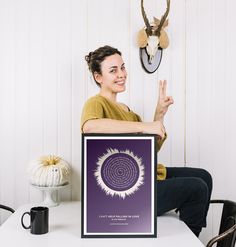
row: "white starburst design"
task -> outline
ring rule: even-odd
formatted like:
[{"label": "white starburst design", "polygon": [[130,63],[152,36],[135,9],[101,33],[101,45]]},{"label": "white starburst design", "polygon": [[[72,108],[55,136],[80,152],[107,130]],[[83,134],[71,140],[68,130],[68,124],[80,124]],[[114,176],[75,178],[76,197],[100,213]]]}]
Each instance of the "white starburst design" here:
[{"label": "white starburst design", "polygon": [[[129,150],[121,151],[111,148],[106,150],[106,153],[99,157],[97,163],[97,167],[94,173],[97,183],[106,194],[110,196],[118,196],[124,199],[127,196],[134,194],[144,182],[144,166],[142,163],[142,158],[137,157],[133,152]],[[112,166],[112,169],[117,167],[121,165],[121,169],[119,169],[123,171],[118,171],[119,174],[111,174],[111,180],[117,179],[119,187],[120,186],[124,188],[117,190],[108,186],[104,181],[102,173],[102,169],[105,162],[110,161]],[[114,161],[113,157],[119,153],[121,154],[125,154],[127,158],[124,158],[124,164],[120,164],[120,163],[116,161],[118,163],[111,163]],[[129,178],[135,182],[131,186],[129,186]],[[117,157],[118,161],[122,162],[122,158]],[[137,178],[132,177],[134,171],[134,176],[137,176]],[[122,176],[119,172],[124,173]],[[119,178],[114,177],[117,175]],[[121,180],[123,176],[124,180]],[[109,156],[111,158],[108,160]],[[128,169],[127,171],[124,169]]]}]

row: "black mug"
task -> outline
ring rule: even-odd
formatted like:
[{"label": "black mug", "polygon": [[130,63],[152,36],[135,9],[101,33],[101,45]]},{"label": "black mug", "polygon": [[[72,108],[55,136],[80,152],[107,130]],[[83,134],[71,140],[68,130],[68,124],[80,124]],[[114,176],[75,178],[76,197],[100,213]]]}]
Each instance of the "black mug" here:
[{"label": "black mug", "polygon": [[[48,232],[49,213],[49,211],[48,207],[44,207],[38,206],[40,207],[34,207],[30,209],[30,212],[26,212],[22,215],[21,219],[21,223],[24,228],[27,229],[31,229],[30,233],[31,232],[33,234],[44,234]],[[30,225],[26,227],[23,221],[24,217],[27,213],[30,217]]]}]

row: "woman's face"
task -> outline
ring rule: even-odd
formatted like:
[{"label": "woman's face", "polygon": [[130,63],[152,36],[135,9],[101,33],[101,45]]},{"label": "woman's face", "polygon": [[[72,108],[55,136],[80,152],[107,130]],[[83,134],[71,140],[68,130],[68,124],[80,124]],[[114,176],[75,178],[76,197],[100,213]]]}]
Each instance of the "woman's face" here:
[{"label": "woman's face", "polygon": [[122,58],[119,54],[115,54],[105,58],[103,62],[101,64],[101,74],[95,74],[95,78],[97,82],[101,84],[101,90],[105,91],[107,93],[117,93],[125,91],[126,87],[126,80],[127,74],[124,63]]}]

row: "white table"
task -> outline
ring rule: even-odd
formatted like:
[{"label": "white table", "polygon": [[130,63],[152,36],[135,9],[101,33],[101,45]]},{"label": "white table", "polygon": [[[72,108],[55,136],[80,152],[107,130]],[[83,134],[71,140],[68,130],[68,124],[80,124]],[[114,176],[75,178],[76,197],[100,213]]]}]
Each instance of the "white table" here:
[{"label": "white table", "polygon": [[[82,246],[90,247],[94,246],[99,247],[147,247],[169,247],[174,246],[202,247],[204,246],[200,241],[189,229],[185,224],[176,217],[172,215],[165,215],[157,218],[157,228],[158,238],[114,238],[110,239],[106,238],[100,239],[81,239],[81,233],[80,202],[63,202],[58,206],[49,208],[49,233],[42,235],[32,235],[29,230],[25,230],[21,225],[21,216],[24,212],[29,211],[32,206],[38,206],[36,205],[24,205],[15,211],[16,212],[9,217],[0,228],[0,239],[4,246],[11,247],[23,246],[26,247],[67,247],[84,247]],[[24,223],[27,223],[26,218]]]}]

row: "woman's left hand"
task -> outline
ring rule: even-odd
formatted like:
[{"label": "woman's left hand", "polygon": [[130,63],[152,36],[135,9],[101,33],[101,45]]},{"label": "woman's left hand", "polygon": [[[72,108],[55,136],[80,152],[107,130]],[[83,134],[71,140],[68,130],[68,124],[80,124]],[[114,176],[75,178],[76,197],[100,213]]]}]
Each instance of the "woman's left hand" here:
[{"label": "woman's left hand", "polygon": [[154,119],[159,121],[163,121],[164,119],[164,117],[167,111],[169,106],[174,103],[173,98],[170,96],[166,96],[167,81],[165,79],[164,81],[160,80],[159,83],[159,95],[158,102],[156,108],[155,117]]}]

